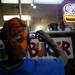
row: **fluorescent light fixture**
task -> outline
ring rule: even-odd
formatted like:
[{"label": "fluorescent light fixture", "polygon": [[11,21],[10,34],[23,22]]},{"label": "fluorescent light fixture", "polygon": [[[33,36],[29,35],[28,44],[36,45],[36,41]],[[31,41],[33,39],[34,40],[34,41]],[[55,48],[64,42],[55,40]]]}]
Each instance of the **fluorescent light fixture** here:
[{"label": "fluorescent light fixture", "polygon": [[[30,3],[39,4],[60,4],[65,0],[21,0],[21,3],[24,4],[32,4]],[[18,0],[1,0],[1,3],[10,3],[8,4],[14,3],[14,4],[18,3]]]},{"label": "fluorescent light fixture", "polygon": [[[19,2],[18,0],[1,0],[1,3],[6,3],[13,4],[11,3],[15,4]],[[28,4],[32,3],[33,0],[21,0],[21,3],[24,4]]]},{"label": "fluorescent light fixture", "polygon": [[29,4],[33,2],[33,0],[21,0],[22,5],[24,3],[25,3]]},{"label": "fluorescent light fixture", "polygon": [[[20,18],[20,16],[18,15],[4,15],[3,17],[4,21],[8,20],[15,17]],[[22,15],[21,18],[23,20],[31,20],[31,16],[27,15]]]},{"label": "fluorescent light fixture", "polygon": [[3,17],[4,21],[8,20],[15,17],[19,18],[19,16],[17,15],[4,15]]},{"label": "fluorescent light fixture", "polygon": [[18,3],[18,0],[13,1],[15,0],[1,0],[1,3]]},{"label": "fluorescent light fixture", "polygon": [[63,0],[34,0],[34,4],[60,4],[65,1]]}]

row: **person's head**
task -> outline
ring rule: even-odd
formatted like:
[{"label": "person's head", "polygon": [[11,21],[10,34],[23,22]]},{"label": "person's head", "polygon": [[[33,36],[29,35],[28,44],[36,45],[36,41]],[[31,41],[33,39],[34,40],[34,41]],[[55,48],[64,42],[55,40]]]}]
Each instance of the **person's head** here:
[{"label": "person's head", "polygon": [[52,29],[53,30],[58,30],[58,24],[56,23],[51,23],[50,26]]},{"label": "person's head", "polygon": [[6,48],[6,52],[8,56],[8,59],[15,59],[16,60],[21,59],[26,55],[27,45],[27,33],[28,35],[27,30],[27,24],[26,26],[25,22],[18,18],[13,18],[5,22],[2,30],[1,31],[1,37],[4,43]]},{"label": "person's head", "polygon": [[65,25],[63,24],[64,25],[60,25],[60,29],[63,31],[65,30]]}]

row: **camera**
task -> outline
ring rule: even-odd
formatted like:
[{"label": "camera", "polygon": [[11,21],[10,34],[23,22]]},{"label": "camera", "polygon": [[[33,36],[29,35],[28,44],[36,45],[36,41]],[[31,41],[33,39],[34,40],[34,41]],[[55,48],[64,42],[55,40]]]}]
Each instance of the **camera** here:
[{"label": "camera", "polygon": [[30,39],[36,39],[37,37],[36,33],[30,33],[29,36]]}]

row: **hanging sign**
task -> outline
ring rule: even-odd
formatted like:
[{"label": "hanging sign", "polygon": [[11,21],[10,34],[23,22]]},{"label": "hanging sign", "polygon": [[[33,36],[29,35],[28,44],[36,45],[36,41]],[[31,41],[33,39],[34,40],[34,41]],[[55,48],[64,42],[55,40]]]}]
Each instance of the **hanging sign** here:
[{"label": "hanging sign", "polygon": [[70,3],[66,4],[63,8],[63,18],[65,22],[71,23],[75,23],[75,3],[73,4]]}]

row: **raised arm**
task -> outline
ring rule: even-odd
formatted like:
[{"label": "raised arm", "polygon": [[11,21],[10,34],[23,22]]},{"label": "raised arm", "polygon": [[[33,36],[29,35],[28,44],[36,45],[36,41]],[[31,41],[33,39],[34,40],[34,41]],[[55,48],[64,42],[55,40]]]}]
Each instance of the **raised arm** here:
[{"label": "raised arm", "polygon": [[55,56],[59,58],[63,61],[64,64],[66,64],[68,60],[67,57],[67,56],[63,50],[62,51],[62,47],[61,49],[50,36],[45,32],[41,30],[39,31],[37,31],[36,34],[37,38],[41,41],[43,41],[50,45],[50,46],[55,53]]}]

